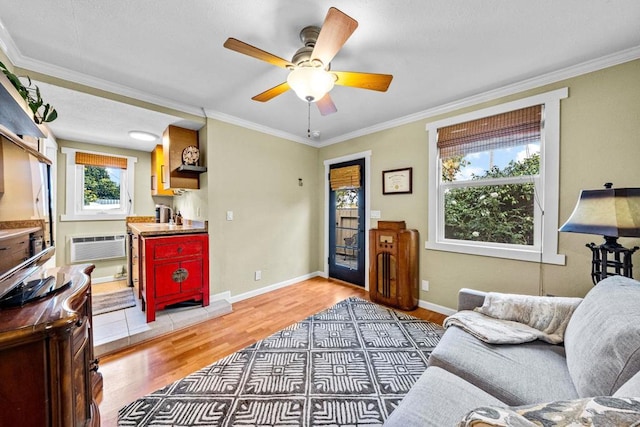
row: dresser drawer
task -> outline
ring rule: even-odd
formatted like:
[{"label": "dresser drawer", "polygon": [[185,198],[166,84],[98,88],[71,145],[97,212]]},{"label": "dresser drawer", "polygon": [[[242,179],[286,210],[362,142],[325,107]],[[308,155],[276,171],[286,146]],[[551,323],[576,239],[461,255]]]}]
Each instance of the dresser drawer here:
[{"label": "dresser drawer", "polygon": [[203,239],[193,238],[185,238],[173,238],[161,243],[154,245],[152,257],[155,260],[169,259],[178,257],[195,256],[202,256],[204,251],[204,244]]},{"label": "dresser drawer", "polygon": [[88,342],[89,338],[89,321],[87,317],[82,317],[80,321],[77,323],[81,324],[73,330],[72,335],[72,351],[74,355],[79,352],[82,351]]}]

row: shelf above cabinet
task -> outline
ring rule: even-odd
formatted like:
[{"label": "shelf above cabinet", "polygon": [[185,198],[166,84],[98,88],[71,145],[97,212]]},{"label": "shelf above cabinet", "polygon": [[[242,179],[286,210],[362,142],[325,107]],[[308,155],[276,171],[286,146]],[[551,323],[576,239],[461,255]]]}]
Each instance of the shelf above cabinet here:
[{"label": "shelf above cabinet", "polygon": [[24,101],[17,91],[9,81],[4,74],[0,73],[0,105],[3,105],[0,109],[0,123],[11,132],[17,135],[31,135],[39,138],[45,136],[35,123],[29,109]]},{"label": "shelf above cabinet", "polygon": [[51,164],[50,160],[22,138],[22,135],[26,135],[41,138],[45,136],[41,129],[35,123],[26,102],[21,97],[17,91],[9,81],[4,74],[0,73],[0,134],[12,142],[36,157],[39,161]]},{"label": "shelf above cabinet", "polygon": [[184,164],[180,166],[176,169],[180,172],[182,172],[199,173],[197,174],[203,173],[207,171],[207,168],[204,166],[188,165]]}]

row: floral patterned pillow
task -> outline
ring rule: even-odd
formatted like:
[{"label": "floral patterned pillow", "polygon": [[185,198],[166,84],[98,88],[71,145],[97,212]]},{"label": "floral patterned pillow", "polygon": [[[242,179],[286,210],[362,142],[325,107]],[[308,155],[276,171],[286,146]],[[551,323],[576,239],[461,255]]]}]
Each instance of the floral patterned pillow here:
[{"label": "floral patterned pillow", "polygon": [[457,427],[507,426],[512,427],[549,427],[553,426],[564,427],[583,426],[606,427],[612,426],[621,427],[640,427],[640,398],[604,397],[589,398],[564,401],[560,401],[508,408],[492,407],[483,407],[477,408],[467,414]]}]

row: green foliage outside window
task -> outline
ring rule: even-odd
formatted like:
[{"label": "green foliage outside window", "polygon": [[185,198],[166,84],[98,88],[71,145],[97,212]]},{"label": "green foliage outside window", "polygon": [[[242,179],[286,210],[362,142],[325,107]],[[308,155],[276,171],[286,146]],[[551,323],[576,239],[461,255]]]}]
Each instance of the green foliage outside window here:
[{"label": "green foliage outside window", "polygon": [[[534,245],[534,220],[535,188],[533,183],[493,185],[448,188],[445,192],[445,238],[453,239],[524,245]],[[538,153],[519,161],[511,161],[502,169],[494,166],[480,175],[472,175],[472,181],[487,179],[520,176],[534,176],[539,174],[540,157]],[[460,159],[444,159],[442,176],[443,182],[455,181],[455,175],[460,168],[469,164],[468,160]]]},{"label": "green foliage outside window", "polygon": [[341,190],[336,190],[335,196],[336,200],[336,208],[341,209],[352,208],[357,207],[358,199],[358,189],[343,189]]},{"label": "green foliage outside window", "polygon": [[119,184],[113,181],[104,167],[88,166],[84,166],[84,202],[85,206],[100,199],[103,200],[120,200],[120,188]]}]

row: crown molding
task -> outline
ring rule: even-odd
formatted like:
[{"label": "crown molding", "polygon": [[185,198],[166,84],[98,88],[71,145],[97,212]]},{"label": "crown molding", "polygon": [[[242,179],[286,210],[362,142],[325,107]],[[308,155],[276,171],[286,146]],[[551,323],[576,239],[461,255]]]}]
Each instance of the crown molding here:
[{"label": "crown molding", "polygon": [[602,57],[515,83],[445,104],[429,109],[345,134],[322,142],[317,147],[324,147],[374,133],[436,116],[497,99],[568,79],[638,59],[640,58],[640,46],[637,46]]},{"label": "crown molding", "polygon": [[202,117],[202,112],[200,107],[180,103],[170,99],[153,95],[124,85],[117,84],[98,78],[70,70],[66,68],[53,65],[29,58],[14,59],[10,57],[10,60],[18,67],[61,79],[130,98],[197,116]]},{"label": "crown molding", "polygon": [[252,122],[227,114],[215,111],[205,110],[206,116],[208,118],[212,118],[224,122],[273,136],[299,143],[318,148],[319,144],[314,143],[314,142],[290,133],[279,130]]},{"label": "crown molding", "polygon": [[27,70],[33,71],[50,76],[123,96],[190,114],[197,116],[202,117],[202,112],[201,108],[177,102],[173,100],[157,96],[126,86],[117,84],[81,73],[76,72],[68,69],[50,64],[24,56],[19,50],[0,19],[0,47],[14,66]]}]

